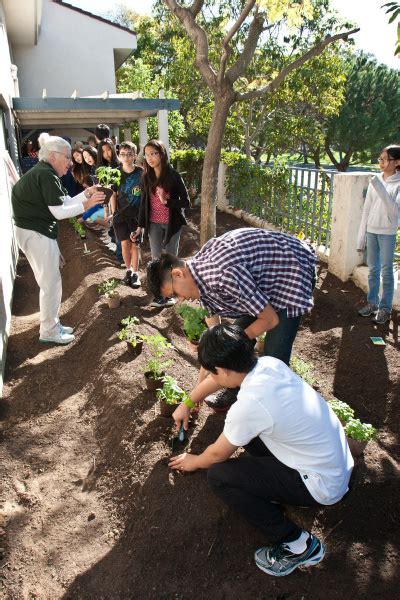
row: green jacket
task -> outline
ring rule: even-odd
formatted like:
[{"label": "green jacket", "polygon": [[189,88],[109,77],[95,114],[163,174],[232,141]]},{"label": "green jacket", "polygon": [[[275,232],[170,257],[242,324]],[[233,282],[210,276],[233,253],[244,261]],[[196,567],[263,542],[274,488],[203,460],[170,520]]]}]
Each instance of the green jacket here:
[{"label": "green jacket", "polygon": [[57,221],[50,211],[48,207],[62,205],[64,196],[68,195],[67,191],[62,185],[60,180],[52,166],[48,163],[40,160],[35,166],[22,176],[12,189],[12,198],[13,216],[15,224],[18,227],[35,231],[52,239],[56,239],[58,232],[58,225]]}]

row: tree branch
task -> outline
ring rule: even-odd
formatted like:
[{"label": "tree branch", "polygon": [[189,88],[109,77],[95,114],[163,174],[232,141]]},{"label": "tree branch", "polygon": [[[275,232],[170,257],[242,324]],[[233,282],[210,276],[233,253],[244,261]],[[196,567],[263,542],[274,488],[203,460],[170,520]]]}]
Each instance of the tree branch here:
[{"label": "tree branch", "polygon": [[224,77],[226,65],[228,59],[231,53],[231,49],[229,43],[234,36],[240,28],[243,23],[255,5],[257,0],[247,0],[247,2],[238,18],[230,30],[225,37],[222,43],[222,54],[220,64],[220,68],[218,78],[220,80]]},{"label": "tree branch", "polygon": [[211,90],[215,91],[217,82],[216,78],[216,74],[209,61],[209,51],[207,35],[203,28],[195,21],[195,16],[199,11],[203,4],[203,0],[195,0],[191,10],[180,6],[176,0],[163,0],[170,10],[181,22],[184,26],[195,47],[196,54],[195,63],[199,70],[202,77]]},{"label": "tree branch", "polygon": [[260,89],[241,94],[237,92],[237,98],[239,101],[246,100],[253,98],[259,98],[265,95],[265,94],[274,92],[290,73],[311,59],[321,54],[325,47],[340,39],[347,41],[349,35],[359,32],[359,27],[351,30],[337,34],[333,36],[326,36],[321,42],[317,43],[314,47],[282,69],[280,73],[266,86]]},{"label": "tree branch", "polygon": [[265,18],[265,14],[256,12],[250,26],[249,33],[244,46],[243,50],[234,64],[226,71],[226,79],[232,84],[244,73],[248,65],[252,59],[260,36],[263,31],[263,27]]},{"label": "tree branch", "polygon": [[189,9],[194,18],[196,17],[201,10],[203,6],[204,2],[204,0],[195,0],[192,5]]}]

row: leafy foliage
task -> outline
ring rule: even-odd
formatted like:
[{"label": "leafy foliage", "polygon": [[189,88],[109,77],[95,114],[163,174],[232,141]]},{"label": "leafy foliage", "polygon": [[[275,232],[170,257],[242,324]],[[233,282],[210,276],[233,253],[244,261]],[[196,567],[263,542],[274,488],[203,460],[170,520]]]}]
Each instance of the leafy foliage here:
[{"label": "leafy foliage", "polygon": [[191,306],[185,303],[176,306],[176,312],[183,320],[183,329],[189,341],[199,341],[202,334],[207,328],[207,326],[204,320],[208,315],[207,310]]},{"label": "leafy foliage", "polygon": [[[383,8],[387,7],[386,14],[392,13],[389,19],[388,24],[393,23],[396,19],[396,18],[400,17],[400,3],[392,1],[382,5],[382,9]],[[397,27],[397,41],[394,54],[395,56],[400,55],[400,22],[398,22]]]},{"label": "leafy foliage", "polygon": [[346,435],[350,438],[360,441],[368,441],[374,438],[377,434],[377,430],[372,425],[367,423],[363,423],[358,419],[350,418],[347,422],[344,428]]},{"label": "leafy foliage", "polygon": [[183,390],[179,386],[175,378],[166,374],[163,378],[162,376],[163,387],[157,391],[156,396],[158,399],[164,401],[166,404],[173,405],[179,404],[189,397],[187,393]]},{"label": "leafy foliage", "polygon": [[120,322],[125,326],[118,332],[118,338],[122,341],[126,341],[134,347],[136,347],[137,343],[144,340],[144,336],[137,333],[137,326],[139,323],[139,318],[135,317],[128,316]]},{"label": "leafy foliage", "polygon": [[103,166],[97,168],[95,172],[96,177],[100,186],[106,187],[110,187],[112,185],[119,185],[121,178],[121,171],[117,168],[113,168],[109,166]]},{"label": "leafy foliage", "polygon": [[163,359],[164,354],[166,350],[173,347],[171,343],[169,343],[165,337],[160,334],[144,336],[142,338],[146,344],[150,347],[151,355],[144,368],[145,372],[150,373],[150,377],[154,379],[159,379],[171,363],[171,361]]},{"label": "leafy foliage", "polygon": [[354,418],[354,410],[346,403],[336,398],[328,401],[329,405],[338,418],[342,423],[347,423],[350,419]]},{"label": "leafy foliage", "polygon": [[82,237],[86,237],[86,232],[84,226],[80,223],[79,222],[76,217],[69,218],[69,222],[72,226],[75,232]]},{"label": "leafy foliage", "polygon": [[120,285],[121,281],[117,279],[113,278],[110,278],[98,285],[97,289],[99,294],[103,295],[107,298],[113,297],[118,295],[116,288]]},{"label": "leafy foliage", "polygon": [[290,368],[298,375],[307,383],[312,386],[316,384],[316,378],[312,374],[313,365],[304,361],[296,356],[292,356],[290,363]]},{"label": "leafy foliage", "polygon": [[[338,115],[329,119],[325,144],[326,150],[334,165],[341,171],[346,170],[353,158],[364,160],[373,160],[383,147],[399,137],[400,101],[400,73],[382,64],[378,64],[376,60],[365,54],[360,53],[354,57],[349,57],[347,61],[348,74],[346,82],[345,99]],[[339,152],[341,156],[338,161],[335,155],[335,151]]]}]

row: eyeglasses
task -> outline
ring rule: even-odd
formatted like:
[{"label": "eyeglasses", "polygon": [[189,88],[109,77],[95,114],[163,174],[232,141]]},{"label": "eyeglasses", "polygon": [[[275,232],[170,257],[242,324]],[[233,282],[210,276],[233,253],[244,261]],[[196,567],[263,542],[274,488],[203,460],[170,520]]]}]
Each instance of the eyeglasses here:
[{"label": "eyeglasses", "polygon": [[71,161],[71,155],[67,155],[62,152],[58,151],[53,151],[54,153],[58,153],[60,154],[69,161]]},{"label": "eyeglasses", "polygon": [[133,152],[120,152],[119,155],[120,156],[122,157],[133,156]]},{"label": "eyeglasses", "polygon": [[156,156],[160,154],[158,151],[154,151],[154,152],[147,153],[144,155],[146,159],[152,157]]},{"label": "eyeglasses", "polygon": [[377,161],[380,162],[391,162],[389,161],[397,160],[392,158],[378,157]]}]

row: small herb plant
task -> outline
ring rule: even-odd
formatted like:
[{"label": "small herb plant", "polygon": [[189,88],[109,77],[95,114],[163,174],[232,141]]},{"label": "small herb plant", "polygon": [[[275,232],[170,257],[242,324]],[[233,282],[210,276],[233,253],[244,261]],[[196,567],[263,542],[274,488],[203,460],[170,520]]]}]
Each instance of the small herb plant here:
[{"label": "small herb plant", "polygon": [[86,237],[86,232],[84,226],[80,223],[78,221],[75,217],[71,218],[70,217],[69,221],[73,228],[76,233],[82,237]]},{"label": "small herb plant", "polygon": [[335,398],[333,400],[327,401],[329,405],[338,418],[342,423],[347,423],[349,420],[354,418],[354,410],[346,403]]},{"label": "small herb plant", "polygon": [[160,379],[164,373],[166,368],[171,364],[171,360],[162,359],[166,349],[172,348],[172,344],[167,341],[167,339],[160,334],[155,334],[157,335],[142,336],[144,341],[151,349],[152,354],[145,366],[145,373],[148,373],[152,379]]},{"label": "small herb plant", "polygon": [[103,295],[107,298],[118,296],[118,291],[115,289],[119,286],[120,282],[121,281],[114,278],[111,278],[99,284],[99,285],[97,289],[99,294]]},{"label": "small herb plant", "polygon": [[315,385],[317,381],[315,377],[313,376],[311,372],[313,365],[304,361],[296,356],[292,356],[290,363],[290,368],[298,375],[307,383],[311,386]]},{"label": "small herb plant", "polygon": [[110,187],[113,185],[119,186],[121,178],[121,171],[117,168],[113,168],[109,166],[103,166],[97,168],[95,172],[96,177],[98,180],[98,184],[103,187]]},{"label": "small herb plant", "polygon": [[138,318],[137,317],[133,317],[129,315],[120,321],[120,322],[124,329],[125,328],[133,326],[136,326],[140,322]]},{"label": "small herb plant", "polygon": [[130,344],[135,348],[139,342],[143,342],[143,336],[137,333],[136,328],[139,323],[139,319],[135,317],[128,316],[120,322],[125,326],[117,333],[118,337],[121,341],[125,341]]},{"label": "small herb plant", "polygon": [[171,376],[166,375],[162,377],[163,387],[157,391],[156,397],[161,400],[170,405],[176,405],[189,398],[188,393],[181,389],[177,382],[175,378]]},{"label": "small herb plant", "polygon": [[184,303],[176,307],[176,312],[183,320],[183,329],[185,334],[189,341],[194,342],[198,342],[202,334],[207,328],[207,326],[204,319],[209,315],[206,309],[193,307],[185,303]]},{"label": "small herb plant", "polygon": [[346,435],[350,438],[359,441],[369,441],[376,436],[377,430],[372,425],[367,423],[363,423],[358,419],[350,418],[347,422],[344,428]]}]

